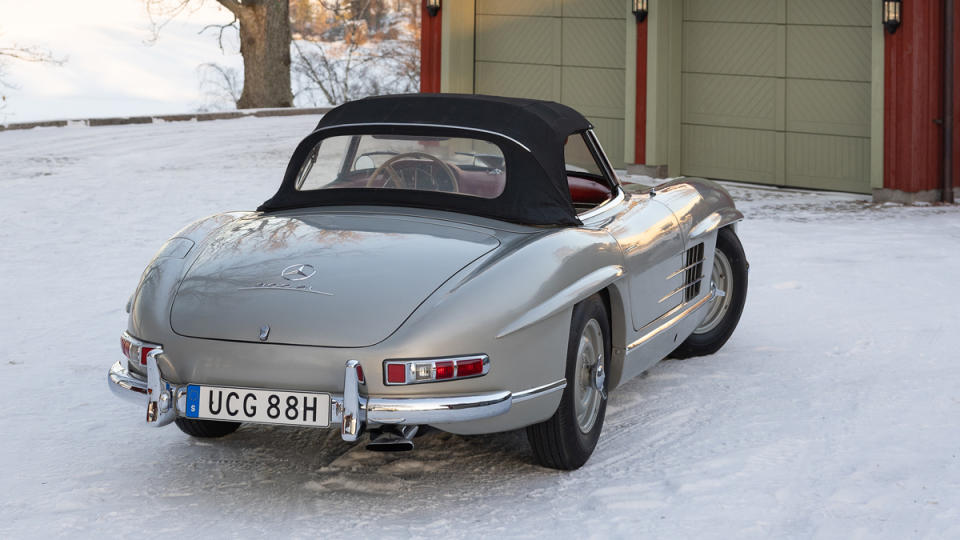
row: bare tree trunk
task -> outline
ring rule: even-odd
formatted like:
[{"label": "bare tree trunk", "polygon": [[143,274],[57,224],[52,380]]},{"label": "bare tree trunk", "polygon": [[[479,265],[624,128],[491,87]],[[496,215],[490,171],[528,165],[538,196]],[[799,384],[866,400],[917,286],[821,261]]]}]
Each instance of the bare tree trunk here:
[{"label": "bare tree trunk", "polygon": [[289,15],[289,2],[285,0],[245,0],[241,3],[236,0],[217,0],[233,13],[239,21],[239,30],[244,69],[244,81],[242,93],[237,105],[238,109],[276,107],[291,107],[293,103],[290,73],[290,47],[291,35]]}]

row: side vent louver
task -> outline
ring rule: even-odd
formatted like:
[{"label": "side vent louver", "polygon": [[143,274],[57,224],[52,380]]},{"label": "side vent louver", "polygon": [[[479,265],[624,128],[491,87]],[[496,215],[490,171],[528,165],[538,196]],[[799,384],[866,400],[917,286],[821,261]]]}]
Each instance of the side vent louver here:
[{"label": "side vent louver", "polygon": [[698,296],[701,290],[704,250],[704,246],[702,243],[690,248],[686,252],[686,269],[684,283],[684,301],[689,302]]}]

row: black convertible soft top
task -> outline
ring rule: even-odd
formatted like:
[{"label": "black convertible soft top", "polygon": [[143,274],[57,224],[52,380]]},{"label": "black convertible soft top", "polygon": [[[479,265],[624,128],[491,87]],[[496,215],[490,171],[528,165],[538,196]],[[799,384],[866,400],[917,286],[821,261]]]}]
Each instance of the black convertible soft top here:
[{"label": "black convertible soft top", "polygon": [[[421,207],[473,214],[524,224],[565,226],[580,224],[570,197],[564,166],[564,145],[568,136],[591,129],[592,125],[581,114],[569,107],[554,102],[478,95],[436,94],[410,94],[367,98],[343,104],[324,115],[314,132],[301,142],[288,165],[284,179],[278,192],[260,207],[261,212],[327,205],[389,205]],[[501,195],[492,200],[441,192],[431,192],[395,189],[333,189],[306,191],[296,191],[295,182],[302,165],[315,145],[325,137],[352,134],[386,134],[456,136],[487,140],[496,144],[503,150],[506,161],[506,185]]]}]

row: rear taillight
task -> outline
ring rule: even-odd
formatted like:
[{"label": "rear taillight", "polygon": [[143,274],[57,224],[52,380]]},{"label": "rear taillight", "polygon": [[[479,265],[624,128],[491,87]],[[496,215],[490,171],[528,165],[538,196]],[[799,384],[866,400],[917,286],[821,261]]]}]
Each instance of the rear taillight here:
[{"label": "rear taillight", "polygon": [[140,365],[147,365],[147,357],[150,352],[154,350],[154,348],[148,347],[141,347],[139,356],[138,354]]},{"label": "rear taillight", "polygon": [[121,349],[125,357],[131,362],[146,366],[148,354],[160,346],[142,342],[131,336],[125,332],[121,337]]},{"label": "rear taillight", "polygon": [[430,359],[406,360],[385,360],[384,378],[387,385],[405,385],[454,380],[481,376],[486,374],[490,368],[490,361],[488,355],[473,355],[461,357]]},{"label": "rear taillight", "polygon": [[469,377],[481,375],[484,373],[484,366],[483,359],[479,358],[472,358],[474,359],[469,359],[457,361],[457,372],[460,377]]},{"label": "rear taillight", "polygon": [[406,380],[406,374],[407,366],[401,363],[396,363],[392,364],[387,364],[386,370],[387,372],[387,384],[405,384]]}]

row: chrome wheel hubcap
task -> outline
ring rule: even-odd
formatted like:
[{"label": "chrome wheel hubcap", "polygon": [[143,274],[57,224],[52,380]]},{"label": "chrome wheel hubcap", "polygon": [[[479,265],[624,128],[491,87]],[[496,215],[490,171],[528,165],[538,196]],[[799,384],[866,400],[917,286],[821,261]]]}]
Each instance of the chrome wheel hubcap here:
[{"label": "chrome wheel hubcap", "polygon": [[590,319],[585,326],[580,337],[577,354],[576,379],[574,387],[575,412],[579,429],[584,433],[589,433],[596,423],[601,403],[605,396],[604,384],[605,380],[603,335],[599,323],[594,319]]},{"label": "chrome wheel hubcap", "polygon": [[718,326],[729,309],[732,302],[734,284],[732,274],[732,267],[726,255],[718,249],[715,253],[710,284],[714,297],[709,304],[709,310],[700,325],[694,331],[695,335],[709,332]]}]

